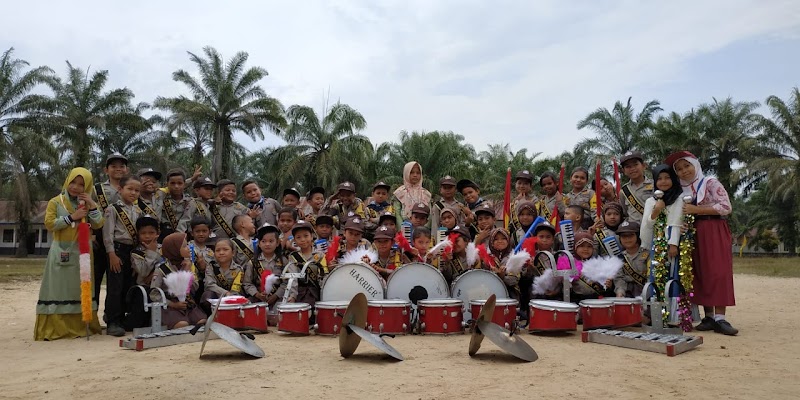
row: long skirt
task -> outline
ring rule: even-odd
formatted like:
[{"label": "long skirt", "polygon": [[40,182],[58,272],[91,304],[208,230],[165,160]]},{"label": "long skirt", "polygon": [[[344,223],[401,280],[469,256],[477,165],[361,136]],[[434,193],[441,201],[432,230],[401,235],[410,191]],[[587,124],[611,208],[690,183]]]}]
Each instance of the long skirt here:
[{"label": "long skirt", "polygon": [[695,223],[696,235],[695,249],[693,253],[694,279],[694,293],[693,302],[702,306],[735,306],[733,275],[732,239],[728,221],[724,219],[697,219]]}]

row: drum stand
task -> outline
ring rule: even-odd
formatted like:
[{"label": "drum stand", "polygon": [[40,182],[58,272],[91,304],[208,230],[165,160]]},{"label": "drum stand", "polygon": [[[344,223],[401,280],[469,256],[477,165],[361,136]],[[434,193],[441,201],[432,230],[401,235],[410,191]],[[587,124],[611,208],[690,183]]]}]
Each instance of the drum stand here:
[{"label": "drum stand", "polygon": [[151,319],[151,324],[149,327],[137,328],[133,328],[133,336],[137,336],[165,331],[167,326],[162,325],[162,309],[167,309],[167,299],[162,289],[158,288],[151,288],[150,290],[152,297],[146,291],[143,286],[135,286],[142,292],[144,312],[150,311]]},{"label": "drum stand", "polygon": [[281,279],[286,280],[288,279],[287,287],[285,291],[284,296],[281,302],[283,303],[287,303],[289,296],[290,291],[292,287],[296,284],[298,279],[304,279],[306,276],[306,271],[308,267],[313,261],[307,261],[303,266],[299,273],[292,273],[288,272],[289,266],[296,264],[292,262],[286,264],[283,270],[281,275]]},{"label": "drum stand", "polygon": [[[655,293],[649,299],[643,302],[645,308],[649,307],[650,311],[650,326],[642,324],[642,330],[648,333],[665,334],[669,334],[678,336],[683,335],[683,330],[679,327],[665,327],[665,322],[663,318],[663,309],[670,303],[666,302],[658,302]],[[643,297],[647,295],[653,285],[649,282],[644,285],[642,293]],[[669,285],[665,286],[665,299],[669,299],[668,293]]]},{"label": "drum stand", "polygon": [[571,277],[579,274],[576,268],[576,264],[573,256],[569,251],[561,250],[556,252],[556,256],[562,254],[566,256],[569,262],[570,269],[566,270],[560,270],[558,269],[555,261],[552,262],[553,276],[562,276],[562,284],[563,302],[570,302],[571,282]]}]

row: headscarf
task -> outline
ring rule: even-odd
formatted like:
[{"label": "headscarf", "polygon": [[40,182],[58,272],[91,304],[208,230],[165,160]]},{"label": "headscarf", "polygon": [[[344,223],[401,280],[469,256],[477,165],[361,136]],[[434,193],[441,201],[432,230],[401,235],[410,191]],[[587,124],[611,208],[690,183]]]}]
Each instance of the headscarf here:
[{"label": "headscarf", "polygon": [[180,253],[186,237],[186,234],[181,232],[177,232],[169,235],[164,238],[161,249],[162,256],[170,262],[174,266],[180,266],[185,258]]},{"label": "headscarf", "polygon": [[[511,252],[511,242],[509,233],[505,229],[501,228],[495,228],[490,232],[488,242],[488,246],[492,255],[502,259]],[[504,236],[509,243],[506,249],[502,251],[496,251],[492,246],[494,239],[499,235]]]},{"label": "headscarf", "polygon": [[680,181],[672,167],[665,164],[659,164],[653,168],[652,172],[653,174],[653,181],[657,182],[659,174],[665,172],[669,175],[672,182],[672,187],[664,193],[663,199],[666,205],[671,205],[683,195],[683,190]]},{"label": "headscarf", "polygon": [[683,195],[690,195],[694,199],[696,199],[696,204],[701,203],[705,195],[705,189],[706,179],[699,161],[695,156],[687,156],[677,159],[672,165],[673,170],[676,163],[681,160],[685,160],[694,166],[695,170],[695,177],[690,181],[679,180],[683,190]]},{"label": "headscarf", "polygon": [[450,213],[454,218],[457,218],[457,215],[456,210],[451,207],[447,206],[446,206],[442,208],[439,214],[440,219],[441,221],[441,217],[446,213]]},{"label": "headscarf", "polygon": [[603,204],[602,211],[603,216],[605,222],[605,212],[610,209],[616,210],[620,215],[620,222],[615,226],[613,226],[606,224],[612,231],[616,231],[616,230],[623,221],[623,215],[624,217],[623,209],[622,205],[615,201],[610,201]]},{"label": "headscarf", "polygon": [[[430,204],[431,198],[431,193],[422,186],[423,181],[421,165],[417,161],[412,161],[405,164],[403,171],[403,178],[404,184],[398,188],[393,193],[395,197],[402,205],[402,215],[403,219],[409,219],[411,216],[411,211],[414,205],[419,203]],[[410,174],[414,166],[418,167],[421,175],[420,180],[416,185],[411,184],[410,179]]]},{"label": "headscarf", "polygon": [[62,187],[61,201],[66,210],[70,213],[76,212],[75,211],[67,189],[70,183],[79,176],[83,177],[84,181],[84,193],[91,195],[95,192],[92,175],[90,171],[82,167],[75,167],[69,173]]}]

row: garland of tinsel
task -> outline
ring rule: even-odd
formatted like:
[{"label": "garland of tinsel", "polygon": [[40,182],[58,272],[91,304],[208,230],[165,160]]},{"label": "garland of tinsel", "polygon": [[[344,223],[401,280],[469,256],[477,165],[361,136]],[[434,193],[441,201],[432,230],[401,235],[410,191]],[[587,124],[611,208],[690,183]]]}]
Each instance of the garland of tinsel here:
[{"label": "garland of tinsel", "polygon": [[696,230],[694,225],[695,215],[689,214],[684,216],[684,222],[688,225],[688,229],[685,235],[681,239],[679,248],[680,254],[679,274],[682,291],[682,295],[679,300],[678,311],[681,328],[686,332],[693,330],[692,303],[692,299],[694,295],[693,282],[693,259],[692,254],[695,247],[695,236]]},{"label": "garland of tinsel", "polygon": [[[666,236],[667,218],[665,210],[662,210],[655,222],[653,234],[653,258],[651,262],[653,270],[653,285],[657,301],[661,302],[665,302],[664,293],[666,284],[669,279],[669,274],[670,264],[668,254],[668,241]],[[669,317],[669,309],[665,307],[662,311],[662,318],[665,328]]]}]

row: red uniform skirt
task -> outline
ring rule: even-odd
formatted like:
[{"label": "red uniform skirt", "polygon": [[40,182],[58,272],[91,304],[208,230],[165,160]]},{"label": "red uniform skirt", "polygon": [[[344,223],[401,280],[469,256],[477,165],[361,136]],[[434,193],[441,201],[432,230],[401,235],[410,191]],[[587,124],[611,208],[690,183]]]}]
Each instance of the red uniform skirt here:
[{"label": "red uniform skirt", "polygon": [[693,253],[694,279],[694,303],[703,306],[735,306],[735,301],[733,280],[732,255],[732,238],[727,219],[703,219],[699,218],[695,220],[696,236],[695,249]]}]

